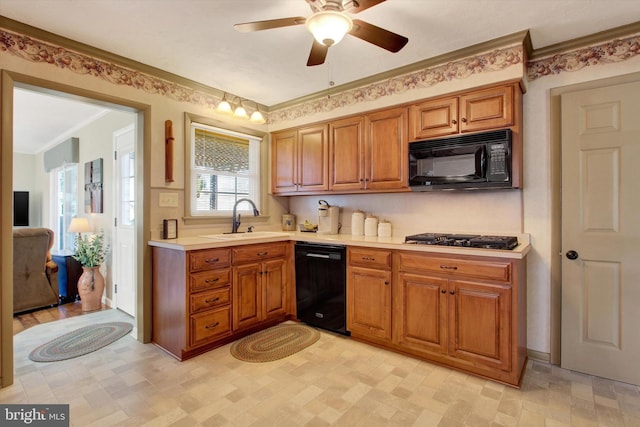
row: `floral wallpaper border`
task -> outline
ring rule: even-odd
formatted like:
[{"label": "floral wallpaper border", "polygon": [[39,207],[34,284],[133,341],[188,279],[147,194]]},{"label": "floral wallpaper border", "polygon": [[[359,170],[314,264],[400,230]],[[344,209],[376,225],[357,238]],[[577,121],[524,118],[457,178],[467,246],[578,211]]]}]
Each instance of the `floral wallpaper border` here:
[{"label": "floral wallpaper border", "polygon": [[640,33],[626,38],[612,40],[604,43],[575,50],[532,61],[528,61],[527,66],[527,78],[530,81],[549,75],[555,75],[564,72],[570,72],[577,71],[589,66],[600,65],[622,62],[636,56],[640,55]]},{"label": "floral wallpaper border", "polygon": [[523,45],[518,45],[499,49],[410,73],[392,78],[372,84],[338,93],[329,97],[325,97],[276,111],[270,112],[270,121],[275,122],[292,120],[320,112],[326,112],[338,108],[375,100],[384,97],[402,93],[417,88],[425,88],[456,79],[464,79],[474,75],[482,73],[500,71],[514,65],[523,64]]},{"label": "floral wallpaper border", "polygon": [[[375,83],[268,113],[267,122],[272,123],[297,119],[310,115],[406,92],[418,88],[425,88],[456,79],[464,79],[477,74],[500,71],[512,66],[524,63],[523,45],[498,48],[498,49],[388,79]],[[208,93],[96,58],[23,35],[0,29],[0,52],[5,52],[31,62],[49,64],[78,74],[96,77],[113,84],[127,86],[153,94],[164,96],[177,101],[215,109],[221,99]],[[585,67],[624,61],[640,54],[640,34],[625,38],[613,40],[608,42],[532,61],[526,63],[527,78],[531,81],[549,75],[579,70]]]},{"label": "floral wallpaper border", "polygon": [[[164,96],[177,101],[215,109],[222,99],[192,88],[102,60],[20,34],[0,29],[0,50],[31,62],[48,64],[80,74],[96,77],[113,84],[127,86],[153,94]],[[502,70],[515,64],[523,64],[523,53],[522,46],[512,46],[473,56],[393,78],[337,94],[330,97],[308,102],[280,110],[269,112],[267,116],[267,123],[291,120],[317,113],[373,100],[383,97],[405,92],[414,88],[429,87],[439,83],[456,79],[463,79],[476,74]]]},{"label": "floral wallpaper border", "polygon": [[222,99],[204,92],[122,66],[97,59],[93,57],[57,46],[22,35],[0,29],[0,52],[7,52],[30,62],[50,64],[62,69],[67,69],[77,74],[94,76],[113,84],[127,86],[153,94],[165,96],[177,101],[186,102],[200,106],[215,108]]}]

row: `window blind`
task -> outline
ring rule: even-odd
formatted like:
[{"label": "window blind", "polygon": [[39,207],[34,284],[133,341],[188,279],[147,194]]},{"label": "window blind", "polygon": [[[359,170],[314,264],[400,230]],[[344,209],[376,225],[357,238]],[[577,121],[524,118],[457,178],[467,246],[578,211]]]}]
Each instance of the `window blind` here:
[{"label": "window blind", "polygon": [[194,166],[200,167],[222,172],[241,173],[249,173],[249,140],[221,134],[201,129],[195,129],[194,162]]}]

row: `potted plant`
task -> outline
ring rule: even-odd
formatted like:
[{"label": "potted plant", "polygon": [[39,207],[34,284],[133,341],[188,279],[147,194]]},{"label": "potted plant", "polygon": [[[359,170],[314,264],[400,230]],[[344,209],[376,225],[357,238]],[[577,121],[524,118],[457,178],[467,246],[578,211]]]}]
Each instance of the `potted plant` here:
[{"label": "potted plant", "polygon": [[82,304],[82,311],[91,311],[101,309],[101,299],[105,284],[104,278],[99,269],[104,260],[110,247],[104,243],[104,232],[102,229],[98,235],[93,234],[85,237],[79,234],[76,240],[76,250],[72,257],[82,265],[83,272],[78,281],[78,293],[80,296]]}]

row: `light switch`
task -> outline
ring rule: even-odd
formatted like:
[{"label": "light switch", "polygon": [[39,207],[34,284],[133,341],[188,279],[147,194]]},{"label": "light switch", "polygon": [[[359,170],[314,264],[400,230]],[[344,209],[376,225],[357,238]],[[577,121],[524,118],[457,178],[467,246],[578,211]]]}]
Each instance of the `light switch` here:
[{"label": "light switch", "polygon": [[159,207],[178,207],[179,205],[178,193],[160,193],[159,196]]}]

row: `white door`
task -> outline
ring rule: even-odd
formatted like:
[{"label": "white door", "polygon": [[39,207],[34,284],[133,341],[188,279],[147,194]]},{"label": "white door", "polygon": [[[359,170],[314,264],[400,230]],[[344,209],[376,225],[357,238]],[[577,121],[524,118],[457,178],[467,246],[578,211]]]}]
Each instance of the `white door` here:
[{"label": "white door", "polygon": [[114,267],[114,300],[115,307],[135,317],[136,297],[136,287],[135,215],[135,126],[131,125],[114,133],[115,169],[116,185],[115,224],[113,255]]},{"label": "white door", "polygon": [[637,367],[640,355],[640,81],[612,86],[568,93],[562,95],[562,334],[561,363],[563,368],[640,385],[640,371]]}]

